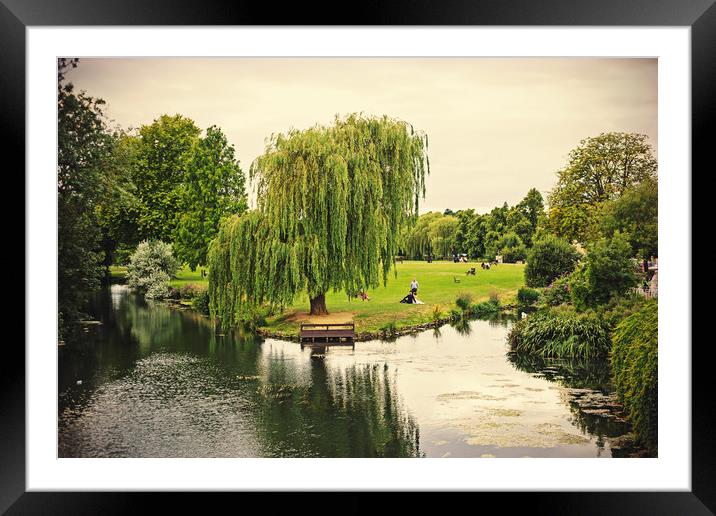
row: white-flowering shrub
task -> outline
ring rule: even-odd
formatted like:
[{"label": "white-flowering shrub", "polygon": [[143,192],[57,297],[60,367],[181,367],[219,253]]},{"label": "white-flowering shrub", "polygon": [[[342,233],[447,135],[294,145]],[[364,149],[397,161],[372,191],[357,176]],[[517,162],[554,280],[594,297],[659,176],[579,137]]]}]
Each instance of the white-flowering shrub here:
[{"label": "white-flowering shrub", "polygon": [[173,255],[171,244],[158,241],[142,241],[130,258],[130,262],[128,266],[127,279],[129,287],[139,292],[149,299],[159,299],[167,297],[170,278],[175,275],[179,268],[179,263]]}]

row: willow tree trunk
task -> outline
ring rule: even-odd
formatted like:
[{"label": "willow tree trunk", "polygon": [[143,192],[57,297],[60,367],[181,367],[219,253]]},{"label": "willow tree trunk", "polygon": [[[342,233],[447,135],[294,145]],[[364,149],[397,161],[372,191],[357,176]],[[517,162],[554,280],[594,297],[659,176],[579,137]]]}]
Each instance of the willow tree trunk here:
[{"label": "willow tree trunk", "polygon": [[310,299],[310,315],[327,315],[328,313],[326,306],[325,298],[325,294],[322,294]]}]

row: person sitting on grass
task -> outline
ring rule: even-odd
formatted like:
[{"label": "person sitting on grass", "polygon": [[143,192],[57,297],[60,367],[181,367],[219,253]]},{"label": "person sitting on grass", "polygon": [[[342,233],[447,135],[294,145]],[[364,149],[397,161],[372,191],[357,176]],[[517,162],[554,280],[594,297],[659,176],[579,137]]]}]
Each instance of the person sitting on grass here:
[{"label": "person sitting on grass", "polygon": [[369,301],[370,299],[365,291],[361,291],[359,294],[359,298],[360,297],[362,301]]},{"label": "person sitting on grass", "polygon": [[411,290],[400,302],[401,303],[406,303],[411,304],[415,303],[415,296]]}]

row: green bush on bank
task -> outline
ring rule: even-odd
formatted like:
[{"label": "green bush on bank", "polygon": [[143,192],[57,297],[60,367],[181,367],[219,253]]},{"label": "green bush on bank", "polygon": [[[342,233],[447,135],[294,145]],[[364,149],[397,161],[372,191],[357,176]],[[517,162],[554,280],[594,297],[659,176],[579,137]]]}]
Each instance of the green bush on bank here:
[{"label": "green bush on bank", "polygon": [[517,297],[518,303],[524,306],[528,306],[532,305],[536,303],[540,297],[540,293],[538,290],[527,287],[523,287],[518,290]]},{"label": "green bush on bank", "polygon": [[542,298],[545,304],[549,306],[556,306],[571,302],[571,294],[569,282],[570,282],[570,276],[566,275],[555,280],[546,288],[542,291]]},{"label": "green bush on bank", "polygon": [[649,301],[637,312],[619,322],[613,331],[611,361],[616,391],[620,401],[624,406],[628,418],[639,442],[655,453],[657,449],[658,397],[658,377],[657,373],[658,357],[658,305],[656,301]]},{"label": "green bush on bank", "polygon": [[561,276],[571,273],[579,261],[580,253],[567,241],[552,235],[547,235],[536,242],[528,254],[524,273],[526,285],[530,287],[545,287]]},{"label": "green bush on bank", "polygon": [[595,312],[578,313],[570,306],[543,309],[516,323],[511,330],[508,336],[508,342],[514,352],[554,357],[599,358],[608,356],[611,344],[608,326]]},{"label": "green bush on bank", "polygon": [[176,273],[179,268],[179,264],[172,254],[172,245],[160,241],[142,241],[131,256],[127,270],[127,283],[129,287],[150,299],[165,299],[169,294],[169,281]]},{"label": "green bush on bank", "polygon": [[471,317],[482,318],[486,318],[493,317],[500,313],[501,307],[498,299],[492,298],[487,301],[473,304],[470,308],[468,312]]}]

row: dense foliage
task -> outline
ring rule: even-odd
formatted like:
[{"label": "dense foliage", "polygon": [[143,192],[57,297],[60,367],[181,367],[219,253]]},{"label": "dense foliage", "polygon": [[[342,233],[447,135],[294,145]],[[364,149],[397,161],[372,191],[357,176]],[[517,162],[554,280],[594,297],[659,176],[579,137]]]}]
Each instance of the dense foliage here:
[{"label": "dense foliage", "polygon": [[612,337],[613,345],[611,357],[615,388],[620,400],[623,404],[628,418],[639,441],[653,452],[657,452],[658,440],[658,303],[654,301],[648,303],[638,312],[622,320],[617,326]]},{"label": "dense foliage", "polygon": [[444,213],[430,212],[421,215],[416,223],[405,235],[403,249],[409,259],[423,260],[430,256],[436,259],[449,259],[455,254],[467,254],[469,258],[493,260],[497,255],[502,255],[505,262],[515,262],[526,258],[527,251],[538,231],[539,224],[544,219],[544,204],[541,194],[533,187],[517,205],[510,207],[506,203],[486,214],[478,214],[472,209],[454,211],[447,209]]},{"label": "dense foliage", "polygon": [[235,158],[235,150],[218,127],[209,127],[203,137],[193,121],[180,115],[163,115],[150,124],[142,126],[136,132],[120,132],[116,135],[111,157],[105,167],[106,174],[112,178],[114,186],[97,209],[99,223],[103,231],[103,243],[107,265],[122,260],[127,250],[133,250],[141,239],[157,239],[173,243],[178,258],[192,268],[206,264],[208,244],[217,233],[220,220],[224,217],[244,211],[246,207],[245,178]]},{"label": "dense foliage", "polygon": [[513,263],[525,260],[527,255],[527,250],[521,238],[514,232],[509,232],[501,236],[497,242],[496,247],[497,251],[502,257],[503,262],[508,263]]},{"label": "dense foliage", "polygon": [[153,239],[171,242],[174,236],[181,202],[182,185],[184,184],[192,156],[192,152],[200,134],[200,130],[193,121],[180,115],[163,115],[151,124],[142,126],[139,131],[133,174],[137,195],[141,200],[141,210],[137,222],[141,237],[145,239]]},{"label": "dense foliage", "polygon": [[542,292],[542,297],[545,304],[549,306],[557,306],[561,304],[568,303],[571,301],[571,294],[569,284],[570,276],[566,275],[560,277],[555,280],[546,288]]},{"label": "dense foliage", "polygon": [[176,273],[180,265],[173,255],[171,245],[157,240],[141,242],[137,247],[136,251],[131,255],[127,271],[127,282],[129,287],[134,289],[149,299],[159,299],[167,297],[169,293],[169,281]]},{"label": "dense foliage", "polygon": [[632,259],[632,250],[626,236],[616,232],[610,239],[603,238],[596,242],[590,247],[583,266],[572,274],[570,285],[573,303],[580,309],[591,307],[606,303],[613,297],[623,295],[637,284],[636,264]]},{"label": "dense foliage", "polygon": [[549,222],[551,230],[560,236],[584,242],[588,241],[598,234],[598,217],[602,203],[619,198],[628,189],[650,180],[656,180],[657,162],[645,135],[640,134],[615,132],[607,133],[581,141],[579,146],[571,151],[566,167],[558,172],[558,181],[549,197]]},{"label": "dense foliage", "polygon": [[103,274],[101,244],[102,236],[97,223],[95,208],[107,189],[102,166],[108,161],[112,145],[112,139],[106,127],[104,115],[102,111],[104,101],[89,96],[84,92],[75,93],[72,83],[66,81],[66,73],[77,65],[77,60],[58,59],[58,127],[57,187],[58,233],[58,308],[60,339],[64,334],[66,327],[78,319],[87,294],[98,287]]},{"label": "dense foliage", "polygon": [[326,313],[325,292],[343,290],[350,296],[385,283],[399,249],[400,237],[417,216],[419,198],[423,195],[428,164],[426,155],[427,137],[417,132],[407,123],[386,117],[379,118],[350,115],[328,127],[320,126],[273,136],[264,153],[251,165],[251,175],[257,185],[257,209],[227,220],[211,245],[209,256],[211,310],[226,322],[233,323],[244,305],[256,306],[265,302],[280,306],[287,306],[298,292],[307,292],[311,301],[311,314]]},{"label": "dense foliage", "polygon": [[560,307],[540,310],[515,324],[508,335],[508,341],[513,352],[558,357],[603,358],[607,356],[611,345],[608,326],[593,312],[580,313],[569,307]]},{"label": "dense foliage", "polygon": [[625,191],[622,196],[605,204],[603,209],[602,226],[602,233],[607,237],[611,237],[618,231],[627,236],[632,249],[632,255],[645,259],[658,255],[658,186],[656,181],[650,178],[642,183]]},{"label": "dense foliage", "polygon": [[523,287],[518,290],[517,296],[517,300],[521,305],[525,306],[533,305],[539,300],[540,296],[540,291],[526,287]]},{"label": "dense foliage", "polygon": [[235,157],[235,151],[219,128],[213,126],[207,129],[205,137],[199,139],[195,144],[187,168],[186,175],[180,190],[180,201],[174,240],[176,256],[193,270],[199,265],[206,265],[209,242],[217,235],[221,219],[229,215],[243,212],[247,207],[244,176]]},{"label": "dense foliage", "polygon": [[525,280],[527,285],[533,287],[546,287],[556,279],[573,271],[580,257],[579,252],[565,240],[551,235],[547,235],[536,242],[527,255],[527,263],[525,267]]}]

